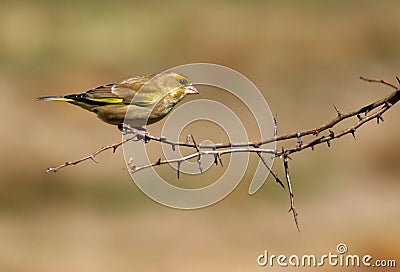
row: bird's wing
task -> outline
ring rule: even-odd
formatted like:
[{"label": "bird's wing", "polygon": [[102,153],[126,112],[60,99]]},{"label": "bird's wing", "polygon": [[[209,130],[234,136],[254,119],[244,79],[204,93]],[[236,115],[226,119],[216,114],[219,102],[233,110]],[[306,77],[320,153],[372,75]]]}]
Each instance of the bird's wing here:
[{"label": "bird's wing", "polygon": [[152,105],[158,101],[164,94],[160,88],[155,80],[151,80],[156,74],[152,74],[150,75],[133,77],[116,84],[112,87],[111,92],[121,98],[123,98],[125,103],[130,103],[139,106],[145,106]]},{"label": "bird's wing", "polygon": [[151,105],[158,101],[163,95],[163,93],[159,87],[149,79],[153,78],[156,74],[150,74],[152,75],[139,76],[127,79],[119,83],[113,83],[99,86],[79,95],[84,99],[93,103],[116,104],[133,104],[139,106],[146,106]]}]

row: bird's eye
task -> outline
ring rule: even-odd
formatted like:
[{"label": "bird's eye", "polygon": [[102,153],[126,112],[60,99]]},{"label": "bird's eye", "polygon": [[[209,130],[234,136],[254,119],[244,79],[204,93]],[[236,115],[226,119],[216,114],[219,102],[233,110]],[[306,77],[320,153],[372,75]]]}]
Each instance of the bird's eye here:
[{"label": "bird's eye", "polygon": [[182,85],[187,85],[187,83],[188,83],[186,79],[179,79],[179,83]]}]

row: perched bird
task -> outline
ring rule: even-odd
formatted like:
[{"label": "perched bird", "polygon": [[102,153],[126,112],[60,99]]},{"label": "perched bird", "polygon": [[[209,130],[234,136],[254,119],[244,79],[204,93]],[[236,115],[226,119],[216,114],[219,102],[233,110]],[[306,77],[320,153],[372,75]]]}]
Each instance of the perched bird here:
[{"label": "perched bird", "polygon": [[126,124],[132,127],[141,128],[147,124],[151,124],[157,122],[166,116],[172,110],[174,106],[188,94],[199,94],[198,90],[194,87],[186,76],[172,72],[167,72],[159,74],[154,74],[130,78],[119,83],[113,83],[104,85],[94,88],[82,93],[73,94],[62,96],[52,96],[38,97],[36,101],[64,101],[78,106],[84,109],[95,113],[100,120],[113,125],[117,125],[119,129],[122,129],[122,124]]}]

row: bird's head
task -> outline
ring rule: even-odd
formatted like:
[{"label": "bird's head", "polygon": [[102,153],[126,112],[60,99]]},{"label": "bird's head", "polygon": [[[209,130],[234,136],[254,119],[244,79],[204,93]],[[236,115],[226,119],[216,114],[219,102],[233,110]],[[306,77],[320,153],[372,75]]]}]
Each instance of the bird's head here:
[{"label": "bird's head", "polygon": [[199,94],[199,92],[192,84],[189,78],[181,74],[170,72],[160,75],[160,81],[165,86],[163,86],[166,91],[166,98],[178,102],[182,99],[187,95],[192,94]]},{"label": "bird's head", "polygon": [[199,94],[198,90],[193,86],[189,79],[185,76],[177,73],[172,72],[168,72],[157,75],[154,79],[156,86],[162,91],[163,95],[158,101],[154,107],[152,111],[152,118],[161,118],[167,115],[177,103],[183,99],[186,95],[193,94]]}]

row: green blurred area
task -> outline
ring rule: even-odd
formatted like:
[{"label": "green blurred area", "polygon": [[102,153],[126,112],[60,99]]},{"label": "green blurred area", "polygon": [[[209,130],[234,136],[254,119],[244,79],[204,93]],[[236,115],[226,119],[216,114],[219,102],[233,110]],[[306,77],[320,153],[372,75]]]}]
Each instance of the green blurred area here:
[{"label": "green blurred area", "polygon": [[[247,191],[256,158],[251,159],[252,164],[238,188],[220,203],[201,210],[183,211],[166,208],[150,200],[135,186],[126,170],[121,150],[100,155],[98,164],[87,162],[64,169],[55,174],[43,174],[47,167],[85,156],[102,146],[121,140],[116,128],[100,122],[94,115],[72,106],[58,103],[38,103],[33,100],[38,96],[82,91],[101,84],[118,81],[132,76],[157,72],[182,64],[197,62],[217,63],[237,70],[252,80],[264,94],[273,113],[278,113],[279,133],[287,133],[320,125],[335,116],[333,102],[344,112],[349,111],[384,96],[389,90],[382,86],[364,83],[357,79],[361,75],[392,80],[399,72],[400,50],[399,1],[243,1],[161,2],[125,1],[1,1],[0,17],[0,107],[3,118],[0,137],[2,148],[0,175],[0,271],[136,271],[261,271],[265,268],[257,267],[256,258],[265,248],[277,254],[324,254],[335,249],[339,242],[346,243],[351,253],[400,260],[399,211],[399,110],[397,105],[384,116],[385,122],[378,126],[372,123],[360,129],[356,143],[350,136],[332,143],[332,148],[323,146],[294,155],[290,164],[302,232],[298,234],[288,210],[288,195],[270,178],[256,195],[249,197]],[[279,159],[275,165],[276,171],[283,175]],[[173,171],[166,167],[159,170],[175,176]],[[159,130],[159,124],[148,128],[150,132]],[[190,184],[190,176],[181,181]],[[323,267],[324,272],[336,268]]]}]

